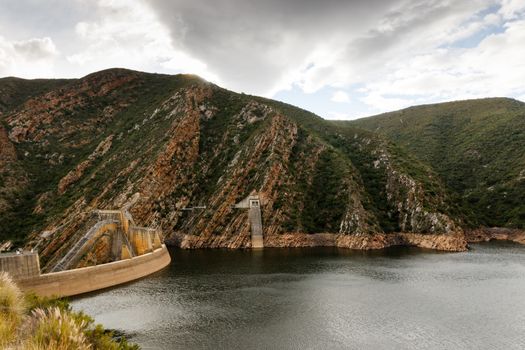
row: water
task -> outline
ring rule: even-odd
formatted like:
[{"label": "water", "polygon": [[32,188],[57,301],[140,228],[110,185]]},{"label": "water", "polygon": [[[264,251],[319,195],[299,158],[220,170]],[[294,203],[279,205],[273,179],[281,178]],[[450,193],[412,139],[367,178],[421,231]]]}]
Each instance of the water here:
[{"label": "water", "polygon": [[267,249],[260,251],[203,250],[197,251],[171,250],[173,262],[170,267],[142,280],[98,293],[89,294],[73,301],[74,308],[84,310],[107,327],[122,330],[145,349],[525,349],[525,247],[508,243],[475,244],[469,253],[440,253],[413,248],[398,248],[371,253],[332,248],[294,249]]}]

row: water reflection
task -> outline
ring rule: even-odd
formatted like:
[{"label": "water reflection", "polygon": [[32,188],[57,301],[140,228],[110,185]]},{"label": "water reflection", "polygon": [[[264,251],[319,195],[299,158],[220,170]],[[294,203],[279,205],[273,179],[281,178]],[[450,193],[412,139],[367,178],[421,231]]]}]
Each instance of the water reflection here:
[{"label": "water reflection", "polygon": [[259,348],[366,349],[497,349],[521,349],[525,347],[525,302],[522,297],[525,286],[525,247],[511,244],[475,245],[471,252],[455,254],[400,248],[371,252],[353,251],[334,248],[292,249],[267,249],[260,251],[202,250],[191,251],[171,250],[173,263],[166,269],[150,277],[125,286],[85,296],[74,301],[75,308],[81,308],[109,327],[120,329],[129,334],[146,349],[254,349]]}]

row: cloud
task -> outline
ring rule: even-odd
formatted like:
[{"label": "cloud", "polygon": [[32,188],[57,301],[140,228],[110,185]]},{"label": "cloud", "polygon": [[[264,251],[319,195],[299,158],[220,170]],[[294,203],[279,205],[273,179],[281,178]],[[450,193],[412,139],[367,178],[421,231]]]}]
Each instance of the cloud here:
[{"label": "cloud", "polygon": [[[28,77],[78,77],[97,70],[117,66],[152,72],[175,73],[194,73],[229,89],[271,97],[282,91],[294,91],[295,103],[306,106],[328,115],[334,101],[341,103],[337,108],[339,114],[349,100],[349,114],[354,115],[395,109],[415,103],[425,103],[469,97],[500,96],[525,96],[525,90],[521,87],[525,77],[524,64],[525,2],[521,0],[476,0],[464,1],[442,0],[264,0],[217,0],[212,3],[206,0],[112,0],[76,1],[54,0],[53,6],[30,0],[0,4],[0,30],[4,37],[0,39],[0,74]],[[316,92],[316,106],[308,102]],[[326,91],[337,91],[332,95],[326,95]]]},{"label": "cloud", "polygon": [[368,105],[372,106],[376,112],[383,112],[401,109],[409,106],[415,104],[415,101],[412,99],[406,98],[386,97],[379,93],[372,92],[365,97],[361,100]]},{"label": "cloud", "polygon": [[101,15],[90,21],[80,21],[75,26],[75,32],[79,41],[85,43],[83,48],[67,56],[68,62],[87,73],[93,71],[111,67],[119,66],[140,70],[176,73],[181,72],[198,74],[207,79],[218,80],[218,77],[208,70],[206,63],[198,60],[183,52],[174,49],[168,30],[158,21],[156,16],[146,4],[138,0],[99,0],[97,9]]},{"label": "cloud", "polygon": [[331,98],[331,101],[339,103],[350,103],[350,99],[347,93],[341,90],[335,91]]},{"label": "cloud", "polygon": [[[332,0],[328,1],[278,0],[261,1],[251,0],[217,0],[212,8],[205,0],[186,1],[182,0],[169,1],[151,0],[149,4],[169,30],[174,46],[206,64],[229,89],[270,96],[281,90],[297,86],[307,93],[313,93],[327,86],[346,90],[353,85],[366,85],[365,96],[361,98],[373,111],[393,108],[424,99],[410,97],[428,92],[430,100],[437,98],[450,86],[448,97],[458,94],[464,96],[481,93],[481,89],[475,87],[477,81],[487,82],[480,77],[485,73],[481,63],[469,68],[468,57],[477,61],[475,54],[493,56],[478,50],[473,56],[469,51],[456,48],[456,42],[469,39],[486,29],[505,24],[505,18],[515,18],[522,13],[522,1],[504,0],[440,1],[436,0],[395,0],[391,1],[367,0]],[[345,102],[346,97],[332,96],[333,100]],[[500,95],[504,90],[493,89],[493,93]],[[455,67],[458,56],[462,66]],[[513,52],[519,49],[519,45],[514,49],[506,47]],[[491,78],[501,79],[490,73]]]},{"label": "cloud", "polygon": [[[525,19],[505,24],[504,32],[490,35],[481,41],[478,46],[469,49],[453,48],[442,49],[430,54],[417,55],[406,62],[400,63],[391,68],[391,72],[381,79],[368,83],[365,88],[367,96],[362,100],[377,110],[381,110],[403,106],[403,99],[406,105],[421,101],[413,98],[416,96],[424,102],[476,98],[490,96],[519,96],[525,93],[525,87],[522,82],[525,77],[525,52],[522,48],[525,41]],[[397,95],[401,93],[407,97],[389,101],[385,96]]]},{"label": "cloud", "polygon": [[48,74],[52,74],[54,67],[54,60],[59,54],[53,41],[49,37],[39,38],[34,38],[18,41],[10,41],[0,36],[0,75],[33,76],[42,72],[46,72]]},{"label": "cloud", "polygon": [[59,54],[52,40],[48,37],[43,38],[35,38],[27,40],[14,42],[13,45],[14,50],[20,55],[29,60],[39,60],[48,58]]},{"label": "cloud", "polygon": [[525,3],[521,0],[504,0],[501,2],[501,6],[498,12],[502,16],[507,19],[513,19],[518,18],[524,14],[525,12]]},{"label": "cloud", "polygon": [[208,1],[201,0],[189,1],[179,0],[169,1],[153,0],[149,2],[162,22],[168,27],[175,47],[206,63],[230,89],[265,95],[270,95],[297,82],[304,84],[306,90],[308,82],[304,77],[314,71],[318,75],[321,70],[326,68],[331,58],[343,51],[348,42],[348,33],[360,33],[362,29],[375,25],[380,19],[382,13],[388,12],[390,6],[381,0],[354,1],[336,0],[319,1],[277,0],[258,1],[254,0],[217,0],[211,7]]}]

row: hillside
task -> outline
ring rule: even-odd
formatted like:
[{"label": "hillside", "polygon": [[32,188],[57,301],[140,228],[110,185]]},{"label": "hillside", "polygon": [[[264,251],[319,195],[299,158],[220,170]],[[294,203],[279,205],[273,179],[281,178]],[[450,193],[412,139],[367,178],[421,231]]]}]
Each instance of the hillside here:
[{"label": "hillside", "polygon": [[29,80],[12,77],[7,77],[5,78],[0,78],[0,115],[7,110],[8,110],[21,104],[31,97],[40,95],[51,90],[67,84],[71,80],[63,79],[37,79]]},{"label": "hillside", "polygon": [[[2,116],[2,158],[4,163],[0,185],[0,214],[1,240],[12,239],[32,246],[41,240],[40,233],[46,231],[52,234],[41,252],[44,265],[61,247],[74,241],[74,235],[93,209],[129,207],[133,216],[142,225],[161,227],[170,242],[187,248],[210,247],[250,247],[249,228],[246,211],[234,209],[233,205],[254,191],[264,198],[262,210],[266,246],[278,246],[326,244],[314,240],[330,238],[335,245],[367,248],[377,248],[393,244],[413,244],[442,249],[465,250],[465,241],[460,237],[462,221],[441,180],[431,169],[380,135],[350,127],[340,128],[304,110],[271,100],[231,92],[190,75],[169,76],[114,69],[92,74],[56,87],[7,110]],[[206,205],[205,209],[189,211],[181,209]]]},{"label": "hillside", "polygon": [[525,103],[515,100],[503,98],[489,98],[419,106],[349,122],[335,123],[340,126],[356,126],[383,134],[431,166],[444,180],[450,190],[455,193],[455,198],[468,218],[470,226],[496,226],[524,229],[525,222]]}]

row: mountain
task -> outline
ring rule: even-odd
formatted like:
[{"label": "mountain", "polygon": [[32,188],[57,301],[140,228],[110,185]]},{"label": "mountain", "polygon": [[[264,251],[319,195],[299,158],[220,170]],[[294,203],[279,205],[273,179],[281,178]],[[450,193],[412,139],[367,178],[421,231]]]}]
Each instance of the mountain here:
[{"label": "mountain", "polygon": [[248,212],[233,206],[252,192],[261,195],[265,246],[302,246],[325,245],[369,249],[401,244],[448,250],[464,250],[467,245],[462,232],[465,216],[437,171],[383,135],[350,125],[340,126],[296,107],[272,100],[231,92],[191,75],[159,75],[120,69],[112,69],[95,73],[80,79],[55,81],[46,80],[13,86],[0,99],[7,101],[0,117],[0,163],[0,241],[9,239],[28,246],[39,245],[43,265],[59,253],[59,248],[73,244],[76,233],[94,209],[128,208],[139,225],[160,227],[170,243],[187,248],[214,247],[251,247]]},{"label": "mountain", "polygon": [[340,126],[360,127],[385,135],[394,142],[402,146],[430,166],[442,178],[464,214],[470,227],[487,226],[492,227],[525,228],[525,103],[516,100],[504,98],[488,98],[418,106],[350,122],[336,123]]},{"label": "mountain", "polygon": [[31,97],[40,95],[53,89],[55,89],[67,83],[68,79],[37,79],[29,80],[12,77],[8,77],[4,78],[0,78],[0,113],[13,108],[21,104]]}]

